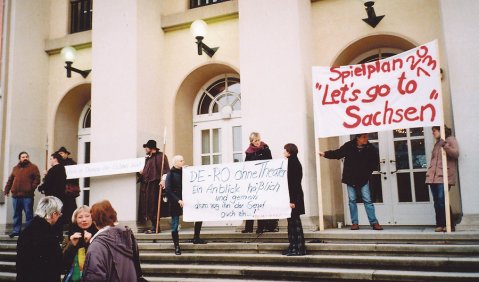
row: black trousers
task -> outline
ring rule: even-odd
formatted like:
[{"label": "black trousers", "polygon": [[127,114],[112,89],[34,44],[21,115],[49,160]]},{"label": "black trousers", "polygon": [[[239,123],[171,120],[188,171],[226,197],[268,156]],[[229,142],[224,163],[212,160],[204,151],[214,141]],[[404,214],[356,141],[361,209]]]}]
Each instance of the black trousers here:
[{"label": "black trousers", "polygon": [[[278,226],[278,220],[276,219],[272,219],[274,220],[257,220],[257,229],[261,231],[265,230],[268,231],[274,231]],[[254,220],[246,220],[245,226],[245,230],[252,232],[254,224]]]},{"label": "black trousers", "polygon": [[292,215],[291,218],[287,218],[288,224],[288,238],[290,245],[289,244],[290,251],[294,252],[305,253],[306,249],[305,245],[305,241],[300,215]]}]

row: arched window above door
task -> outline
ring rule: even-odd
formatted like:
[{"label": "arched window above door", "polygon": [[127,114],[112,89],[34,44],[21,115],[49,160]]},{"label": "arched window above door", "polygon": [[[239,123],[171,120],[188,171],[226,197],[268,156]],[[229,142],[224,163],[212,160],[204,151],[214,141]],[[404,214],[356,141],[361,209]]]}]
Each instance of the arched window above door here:
[{"label": "arched window above door", "polygon": [[83,115],[82,128],[91,128],[91,107],[88,107],[85,114]]},{"label": "arched window above door", "polygon": [[364,53],[352,60],[350,64],[361,64],[368,63],[394,56],[404,51],[405,50],[394,48],[376,48]]},{"label": "arched window above door", "polygon": [[193,108],[194,148],[194,161],[195,165],[202,165],[235,162],[240,162],[243,158],[242,134],[241,117],[241,102],[240,79],[237,74],[222,74],[211,79],[201,87],[197,94]]},{"label": "arched window above door", "polygon": [[225,74],[210,81],[205,87],[201,88],[199,95],[201,95],[198,101],[195,115],[207,115],[220,114],[224,117],[241,110],[241,102],[240,79],[234,75]]}]

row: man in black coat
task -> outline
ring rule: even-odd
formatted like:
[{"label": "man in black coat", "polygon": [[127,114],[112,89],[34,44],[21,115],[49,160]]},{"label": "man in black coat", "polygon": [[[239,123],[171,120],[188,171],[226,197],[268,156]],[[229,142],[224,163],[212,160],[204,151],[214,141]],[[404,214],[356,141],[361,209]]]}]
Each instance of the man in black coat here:
[{"label": "man in black coat", "polygon": [[29,225],[20,233],[17,244],[17,254],[16,261],[17,281],[26,282],[53,282],[60,281],[62,272],[65,267],[63,263],[61,248],[56,236],[56,231],[53,227],[61,216],[62,203],[58,198],[51,196],[47,196],[40,200],[36,209],[35,216]]},{"label": "man in black coat", "polygon": [[368,219],[374,230],[383,230],[376,217],[374,205],[372,201],[369,185],[369,180],[373,172],[378,168],[379,160],[378,150],[368,141],[368,134],[365,133],[356,135],[354,140],[347,142],[338,149],[318,153],[323,157],[330,159],[344,159],[344,165],[342,177],[342,182],[347,185],[348,196],[349,200],[349,206],[352,223],[351,230],[359,230],[358,212],[356,200],[357,190],[361,193]]}]

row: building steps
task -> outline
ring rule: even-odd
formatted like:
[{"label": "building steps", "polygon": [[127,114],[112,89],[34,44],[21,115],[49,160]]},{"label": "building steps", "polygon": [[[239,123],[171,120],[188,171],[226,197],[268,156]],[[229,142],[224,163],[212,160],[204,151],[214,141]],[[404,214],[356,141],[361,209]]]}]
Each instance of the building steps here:
[{"label": "building steps", "polygon": [[[432,232],[418,232],[414,235],[409,232],[377,232],[365,231],[352,233],[348,230],[341,235],[336,231],[323,234],[319,232],[306,232],[308,255],[300,257],[283,257],[281,253],[288,245],[285,232],[267,233],[260,236],[231,231],[205,230],[201,237],[209,242],[205,245],[195,245],[187,241],[193,236],[191,230],[183,230],[181,234],[180,243],[182,250],[182,256],[174,256],[174,247],[171,241],[171,235],[166,232],[158,234],[136,234],[139,244],[141,262],[145,277],[150,281],[312,281],[475,281],[479,281],[479,246],[477,232],[474,239],[469,239],[474,233],[437,234]],[[11,239],[6,236],[0,236],[0,281],[15,281],[16,239]]]}]

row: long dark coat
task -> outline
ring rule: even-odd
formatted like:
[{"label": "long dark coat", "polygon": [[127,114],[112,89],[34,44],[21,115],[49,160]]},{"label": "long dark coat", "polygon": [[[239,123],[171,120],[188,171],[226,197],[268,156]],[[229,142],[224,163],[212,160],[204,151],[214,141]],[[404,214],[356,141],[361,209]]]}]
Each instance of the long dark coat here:
[{"label": "long dark coat", "polygon": [[183,214],[183,210],[177,201],[182,200],[182,168],[178,169],[173,166],[170,171],[167,175],[165,186],[165,190],[168,196],[169,201],[170,205],[170,212],[171,216],[179,216]]},{"label": "long dark coat", "polygon": [[[162,151],[147,157],[146,156],[144,168],[140,178],[140,192],[138,210],[138,220],[143,223],[149,220],[156,220],[156,217],[158,205],[159,183],[161,178],[160,171],[163,155]],[[161,201],[162,204],[160,217],[168,216],[167,204]],[[165,156],[162,173],[163,175],[168,173],[169,169],[168,158]]]},{"label": "long dark coat", "polygon": [[17,254],[16,261],[17,281],[26,282],[51,282],[60,281],[60,276],[65,267],[62,258],[62,252],[56,236],[56,230],[44,219],[36,215],[31,222],[20,234],[17,243]]},{"label": "long dark coat", "polygon": [[330,159],[340,159],[344,158],[344,165],[342,177],[342,182],[352,187],[359,188],[368,183],[373,171],[378,170],[379,160],[379,154],[377,149],[369,142],[363,148],[358,148],[356,140],[352,140],[347,142],[337,150],[326,151],[324,157]]},{"label": "long dark coat", "polygon": [[288,176],[287,174],[290,200],[290,203],[294,203],[295,207],[292,211],[292,215],[298,215],[305,214],[304,194],[302,188],[301,182],[303,177],[302,166],[297,156],[298,155],[293,155],[288,158]]},{"label": "long dark coat", "polygon": [[43,180],[43,182],[39,188],[39,190],[44,192],[46,196],[54,196],[58,198],[64,203],[65,198],[66,174],[64,166],[60,164],[58,164],[51,167],[48,171]]},{"label": "long dark coat", "polygon": [[44,178],[43,183],[39,188],[39,190],[43,190],[46,196],[54,196],[58,198],[62,201],[63,205],[62,210],[63,216],[59,220],[58,225],[71,224],[71,218],[72,214],[77,207],[75,197],[71,195],[67,195],[65,192],[67,183],[66,176],[65,168],[62,164],[58,164],[51,167]]}]

